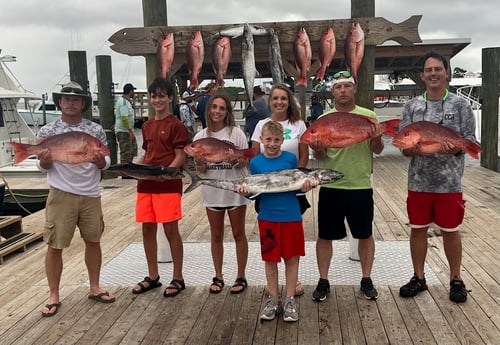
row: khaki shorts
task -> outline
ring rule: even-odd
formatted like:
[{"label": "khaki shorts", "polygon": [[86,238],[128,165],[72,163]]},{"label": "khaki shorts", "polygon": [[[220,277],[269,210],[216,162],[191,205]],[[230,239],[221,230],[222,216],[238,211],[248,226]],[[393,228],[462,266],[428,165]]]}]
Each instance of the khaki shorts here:
[{"label": "khaki shorts", "polygon": [[100,197],[87,197],[65,192],[51,187],[48,196],[46,206],[46,220],[43,238],[46,243],[50,246],[57,249],[67,248],[70,244],[76,229],[78,226],[82,239],[92,242],[99,242],[104,230],[104,223]]}]

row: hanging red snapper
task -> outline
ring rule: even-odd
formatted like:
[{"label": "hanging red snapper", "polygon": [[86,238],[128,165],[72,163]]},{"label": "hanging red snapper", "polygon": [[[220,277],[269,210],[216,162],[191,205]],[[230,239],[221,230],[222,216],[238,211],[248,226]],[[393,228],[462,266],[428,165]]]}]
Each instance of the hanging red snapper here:
[{"label": "hanging red snapper", "polygon": [[218,87],[224,87],[224,77],[227,71],[229,63],[231,56],[231,49],[230,38],[226,36],[222,36],[212,45],[212,61],[214,73],[216,74],[216,83]]},{"label": "hanging red snapper", "polygon": [[92,162],[95,154],[101,154],[105,156],[110,154],[108,147],[103,144],[100,140],[86,133],[77,131],[73,131],[52,136],[42,139],[35,145],[13,142],[8,143],[14,148],[15,156],[14,164],[20,163],[30,156],[38,155],[46,150],[50,150],[52,160],[67,164],[79,164],[85,162]]},{"label": "hanging red snapper", "polygon": [[160,73],[160,77],[166,79],[167,75],[170,70],[171,66],[173,62],[175,50],[174,45],[174,37],[172,31],[166,35],[166,37],[158,43],[157,54],[157,58],[159,66]]},{"label": "hanging red snapper", "polygon": [[305,28],[301,27],[297,32],[293,47],[293,51],[295,62],[296,68],[299,73],[299,76],[296,81],[296,86],[301,85],[307,87],[307,75],[311,65],[312,52],[309,38]]},{"label": "hanging red snapper", "polygon": [[345,42],[344,49],[344,54],[346,67],[351,73],[357,84],[358,81],[358,72],[362,62],[364,54],[364,47],[365,43],[364,32],[361,26],[358,22],[353,22],[348,31]]},{"label": "hanging red snapper", "polygon": [[197,161],[214,163],[227,162],[229,163],[235,160],[236,158],[245,157],[249,159],[253,158],[254,154],[252,149],[240,149],[233,144],[211,137],[196,140],[190,144],[184,147],[184,151],[191,156],[193,156]]},{"label": "hanging red snapper", "polygon": [[410,124],[401,129],[399,133],[393,138],[393,145],[402,149],[408,149],[418,146],[420,154],[429,154],[443,152],[443,144],[446,143],[454,147],[459,147],[475,159],[479,158],[478,154],[482,151],[481,147],[473,141],[462,137],[458,132],[453,129],[428,121],[419,121]]},{"label": "hanging red snapper", "polygon": [[[361,142],[370,138],[370,134],[377,122],[376,120],[367,116],[343,112],[334,112],[327,115],[323,116],[312,123],[300,138],[300,142],[311,145],[315,145],[318,141],[322,142],[325,148],[342,148],[357,143]],[[396,130],[401,120],[396,119],[385,121],[380,123],[381,130],[383,134],[394,137],[396,134]]]},{"label": "hanging red snapper", "polygon": [[334,33],[332,27],[328,27],[328,28],[322,35],[320,41],[319,53],[318,53],[321,66],[316,75],[317,80],[323,80],[326,71],[332,61],[336,51],[336,41]]},{"label": "hanging red snapper", "polygon": [[204,45],[203,38],[200,31],[195,31],[192,35],[191,39],[190,39],[186,48],[186,52],[187,64],[190,75],[190,88],[195,89],[199,86],[198,76],[202,68],[204,58],[205,50]]}]

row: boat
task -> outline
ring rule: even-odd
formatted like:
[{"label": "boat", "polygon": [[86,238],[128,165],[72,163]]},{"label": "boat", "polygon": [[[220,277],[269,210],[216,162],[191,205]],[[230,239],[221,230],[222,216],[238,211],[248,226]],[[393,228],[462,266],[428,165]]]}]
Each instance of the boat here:
[{"label": "boat", "polygon": [[18,111],[21,116],[27,124],[28,126],[36,128],[42,126],[46,124],[54,121],[61,117],[61,111],[57,107],[51,98],[47,98],[44,94],[41,101],[36,102],[33,108],[29,102],[24,109],[18,109]]},{"label": "boat", "polygon": [[[15,57],[10,55],[0,56],[0,175],[1,181],[0,194],[1,204],[1,215],[23,215],[28,214],[23,208],[30,210],[30,212],[41,207],[44,208],[46,197],[46,189],[29,188],[10,190],[7,179],[24,179],[27,177],[36,177],[45,178],[45,174],[41,172],[36,166],[36,159],[26,159],[22,163],[14,165],[14,160],[15,154],[9,142],[19,142],[29,144],[36,144],[36,136],[34,132],[19,113],[17,106],[21,99],[27,102],[34,100],[40,100],[40,98],[23,88],[12,73],[5,62],[15,62]],[[36,195],[35,199],[29,196]],[[30,202],[36,199],[36,203]]]}]

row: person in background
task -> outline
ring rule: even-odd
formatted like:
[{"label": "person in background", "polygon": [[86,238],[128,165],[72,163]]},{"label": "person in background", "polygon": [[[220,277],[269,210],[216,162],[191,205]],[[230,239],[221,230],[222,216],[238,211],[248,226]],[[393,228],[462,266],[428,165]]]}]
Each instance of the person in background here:
[{"label": "person in background", "polygon": [[[301,118],[300,109],[289,87],[284,84],[275,84],[271,89],[268,100],[271,111],[270,117],[260,120],[257,124],[251,138],[252,144],[252,148],[256,154],[263,152],[265,146],[261,143],[260,136],[263,127],[265,123],[272,120],[280,123],[284,129],[284,140],[280,149],[293,153],[298,161],[298,168],[306,168],[309,160],[309,150],[307,144],[300,143],[300,138],[307,128],[305,123]],[[298,196],[302,214],[310,206],[305,195]],[[298,281],[296,289],[296,297],[301,295],[305,292],[302,284]],[[257,209],[260,202],[257,198],[255,204]]]},{"label": "person in background", "polygon": [[[344,178],[334,183],[322,185],[319,192],[318,209],[318,236],[316,244],[316,255],[320,278],[313,294],[313,300],[320,302],[325,300],[330,290],[328,275],[333,249],[333,240],[339,240],[347,237],[346,220],[353,237],[358,239],[358,251],[361,265],[362,277],[360,284],[360,291],[366,299],[373,300],[378,299],[378,293],[373,284],[371,274],[374,259],[375,249],[372,226],[374,212],[373,191],[371,182],[373,162],[373,153],[381,153],[384,147],[380,127],[378,122],[370,134],[371,139],[339,149],[331,148],[325,148],[321,142],[311,145],[314,157],[319,160],[322,168],[335,169],[344,172]],[[319,117],[328,116],[335,116],[335,112],[347,112],[377,119],[376,115],[373,111],[356,105],[355,100],[356,87],[354,79],[349,71],[341,71],[333,74],[332,94],[335,101],[335,109]]]},{"label": "person in background", "polygon": [[[215,275],[209,289],[210,293],[220,293],[225,285],[222,270],[224,255],[224,219],[227,212],[236,248],[237,270],[237,277],[230,291],[234,294],[243,292],[247,286],[245,271],[248,258],[248,243],[245,231],[245,219],[248,199],[234,192],[203,185],[201,191],[201,204],[205,206],[208,220],[210,225],[211,241],[211,250],[215,271]],[[247,148],[247,139],[244,133],[235,123],[230,100],[225,95],[215,95],[210,98],[207,104],[207,127],[196,134],[194,140],[212,137],[232,144],[242,149]],[[222,180],[240,178],[248,175],[248,160],[244,157],[239,158],[235,157],[233,162],[209,163],[203,161],[201,157],[195,157],[196,168],[205,178]]]},{"label": "person in background", "polygon": [[[142,223],[143,244],[148,268],[148,275],[131,289],[134,294],[140,294],[161,286],[157,260],[157,234],[158,224],[162,222],[164,231],[169,243],[173,262],[173,277],[163,294],[166,297],[176,297],[185,287],[182,270],[183,264],[183,243],[179,231],[178,223],[182,216],[181,202],[182,188],[182,179],[167,179],[163,180],[137,180],[136,222]],[[183,167],[186,162],[186,155],[183,149],[189,139],[187,129],[170,111],[173,94],[173,87],[170,82],[162,78],[157,78],[149,85],[148,90],[150,102],[155,111],[155,116],[146,121],[142,127],[143,142],[142,147],[145,152],[141,162],[145,164],[178,168]]]},{"label": "person in background", "polygon": [[[305,256],[305,249],[304,234],[300,206],[296,195],[297,191],[277,193],[261,193],[261,201],[257,219],[258,219],[262,258],[265,264],[268,297],[266,305],[260,315],[261,320],[272,320],[280,314],[281,307],[278,276],[278,263],[283,257],[285,264],[285,275],[286,279],[285,294],[282,305],[283,309],[283,320],[287,322],[293,322],[299,319],[296,302],[294,298],[298,277],[299,256]],[[281,149],[284,139],[284,130],[282,125],[272,120],[266,122],[261,129],[261,142],[264,147],[263,151],[250,161],[250,174],[256,174],[265,173],[297,168],[297,160],[294,154]],[[311,181],[306,180],[301,187],[301,192],[305,193],[312,189]],[[238,192],[243,195],[249,195],[248,187],[243,185],[238,188]]]},{"label": "person in background", "polygon": [[210,97],[214,95],[217,91],[217,87],[215,83],[208,83],[205,87],[205,94],[200,97],[197,105],[197,109],[196,113],[197,113],[202,125],[202,129],[207,127],[206,122],[206,105]]},{"label": "person in background", "polygon": [[[252,103],[253,107],[250,107],[243,112],[243,115],[245,119],[245,130],[249,138],[251,138],[253,134],[256,124],[261,120],[268,118],[270,115],[270,111],[269,106],[265,98],[265,93],[260,86],[255,86],[253,89],[253,101]],[[251,147],[251,140],[249,144]]]},{"label": "person in background", "polygon": [[189,142],[192,142],[194,136],[196,132],[195,128],[196,124],[195,116],[194,112],[192,108],[192,103],[195,96],[188,91],[184,91],[182,95],[182,99],[179,105],[179,111],[180,119],[188,131],[189,137]]},{"label": "person in background", "polygon": [[323,107],[321,103],[319,100],[317,95],[312,95],[310,99],[311,101],[310,113],[310,117],[309,119],[310,123],[314,122],[324,111]]},{"label": "person in background", "polygon": [[[407,209],[411,229],[410,240],[410,249],[414,273],[409,282],[400,288],[400,297],[412,297],[427,289],[424,271],[428,242],[427,230],[432,223],[441,230],[444,248],[450,271],[450,285],[449,300],[459,303],[467,301],[467,290],[461,277],[462,243],[458,230],[463,221],[465,210],[465,201],[462,194],[462,179],[464,172],[465,154],[460,148],[447,144],[443,153],[421,154],[418,147],[402,150],[403,155],[411,157],[408,173],[408,186]],[[404,105],[400,128],[417,121],[430,121],[455,130],[464,138],[475,141],[475,117],[468,101],[448,91],[447,84],[450,76],[449,65],[445,57],[434,52],[429,52],[424,57],[424,63],[421,77],[427,87],[423,95],[413,98]]]},{"label": "person in background", "polygon": [[[134,91],[136,89],[132,84],[128,83],[123,86],[123,94],[119,97],[115,103],[115,121],[114,130],[119,145],[120,153],[120,164],[132,162],[134,157],[137,156],[137,142],[134,133],[134,121],[135,121],[133,105]],[[121,178],[127,178],[129,177],[123,176]]]},{"label": "person in background", "polygon": [[[85,245],[85,262],[88,271],[90,287],[89,299],[104,303],[113,303],[116,297],[100,288],[99,282],[102,257],[100,241],[104,230],[104,225],[100,191],[98,184],[101,179],[101,170],[107,169],[110,165],[111,160],[109,154],[96,153],[91,162],[85,162],[77,165],[60,163],[52,160],[50,148],[38,155],[36,163],[39,169],[47,174],[47,182],[50,187],[45,211],[46,219],[43,239],[47,244],[47,251],[45,259],[45,267],[49,290],[49,301],[42,311],[42,317],[50,317],[56,315],[61,305],[59,290],[63,267],[62,253],[65,248],[69,247],[77,226]],[[107,145],[105,132],[99,124],[83,118],[82,114],[90,108],[92,103],[91,96],[85,93],[78,83],[71,81],[64,85],[59,93],[53,93],[54,103],[60,108],[62,113],[60,118],[42,127],[37,134],[37,139],[43,139],[55,135],[75,131],[84,132],[97,138],[105,145]]]}]

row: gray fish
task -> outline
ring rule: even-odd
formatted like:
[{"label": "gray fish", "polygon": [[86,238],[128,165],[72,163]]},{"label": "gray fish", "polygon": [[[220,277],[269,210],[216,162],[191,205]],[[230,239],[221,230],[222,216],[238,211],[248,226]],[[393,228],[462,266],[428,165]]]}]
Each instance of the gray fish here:
[{"label": "gray fish", "polygon": [[253,99],[253,92],[254,82],[255,78],[258,73],[255,66],[254,43],[253,36],[249,24],[245,22],[242,43],[242,64],[243,78],[244,84],[249,101],[249,106],[251,106]]},{"label": "gray fish", "polygon": [[129,163],[125,163],[123,164],[119,164],[111,165],[108,169],[109,171],[113,171],[119,174],[128,176],[132,177],[136,179],[149,180],[158,180],[160,181],[166,179],[182,179],[184,176],[182,169],[170,167],[150,165],[143,164]]},{"label": "gray fish", "polygon": [[250,30],[253,36],[264,36],[270,34],[267,28],[261,26],[248,24],[242,24],[244,25],[238,25],[221,30],[213,35],[211,37],[211,42],[213,42],[222,36],[227,36],[232,38],[236,38],[242,36],[244,31],[244,26],[249,25]]},{"label": "gray fish", "polygon": [[285,76],[283,64],[281,55],[279,39],[277,34],[275,30],[271,28],[269,31],[270,39],[269,54],[269,58],[271,66],[271,71],[273,82],[273,84],[282,83],[284,82]]},{"label": "gray fish", "polygon": [[226,190],[235,191],[242,185],[246,186],[251,194],[251,199],[262,193],[276,193],[290,191],[299,191],[306,179],[310,180],[313,186],[317,186],[323,184],[333,182],[343,177],[343,173],[330,169],[304,169],[291,169],[268,173],[250,175],[243,178],[222,180],[214,179],[204,179],[193,173],[188,172],[192,179],[192,183],[185,191],[186,194],[202,184]]}]

